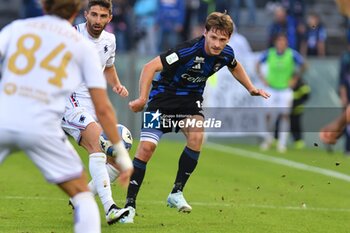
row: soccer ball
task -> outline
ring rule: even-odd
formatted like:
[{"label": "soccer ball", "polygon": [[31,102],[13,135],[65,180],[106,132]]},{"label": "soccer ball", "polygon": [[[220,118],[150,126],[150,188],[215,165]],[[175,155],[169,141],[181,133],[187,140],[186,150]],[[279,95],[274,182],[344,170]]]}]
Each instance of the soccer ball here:
[{"label": "soccer ball", "polygon": [[[128,128],[121,124],[117,124],[117,129],[120,136],[123,142],[125,147],[128,151],[131,149],[133,141],[132,135]],[[102,151],[104,151],[107,156],[115,156],[113,148],[113,145],[108,139],[104,132],[102,132],[99,138],[100,148],[101,146]]]}]

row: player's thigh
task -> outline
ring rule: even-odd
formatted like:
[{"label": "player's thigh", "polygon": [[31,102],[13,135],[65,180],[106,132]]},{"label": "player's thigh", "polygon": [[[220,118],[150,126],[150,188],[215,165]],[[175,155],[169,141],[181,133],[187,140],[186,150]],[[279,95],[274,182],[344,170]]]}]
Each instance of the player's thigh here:
[{"label": "player's thigh", "polygon": [[32,139],[27,141],[27,144],[22,146],[22,148],[41,171],[45,178],[48,182],[57,184],[69,181],[75,179],[80,178],[82,174],[83,170],[83,165],[81,160],[79,156],[65,136],[61,137],[59,136],[55,137],[39,136],[32,136]]},{"label": "player's thigh", "polygon": [[81,131],[81,136],[80,145],[84,147],[89,153],[89,154],[94,153],[100,152],[102,151],[100,146],[99,139],[100,134],[101,136],[102,130],[102,129],[100,125],[96,122],[91,122],[85,129]]},{"label": "player's thigh", "polygon": [[[181,130],[184,134],[186,138],[187,142],[187,146],[192,149],[198,151],[200,150],[203,142],[204,136],[204,126],[203,128],[204,117],[201,115],[193,115],[182,120],[185,121],[185,125]],[[186,121],[190,122],[186,124]]]},{"label": "player's thigh", "polygon": [[81,176],[77,178],[71,179],[71,180],[60,183],[58,185],[61,189],[71,197],[72,197],[81,192],[85,192],[89,191],[89,189],[87,183],[87,176],[85,172],[83,172]]},{"label": "player's thigh", "polygon": [[85,130],[88,126],[90,124],[96,121],[94,117],[94,113],[93,113],[86,108],[82,107],[77,107],[69,109],[64,113],[64,115],[62,121],[62,127],[66,133],[67,133],[74,138],[77,143],[80,144],[81,138],[82,137],[81,132]]}]

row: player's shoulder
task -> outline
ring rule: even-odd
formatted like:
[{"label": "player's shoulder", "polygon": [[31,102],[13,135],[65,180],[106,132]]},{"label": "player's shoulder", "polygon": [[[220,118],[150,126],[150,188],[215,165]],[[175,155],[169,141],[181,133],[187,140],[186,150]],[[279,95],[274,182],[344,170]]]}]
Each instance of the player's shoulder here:
[{"label": "player's shoulder", "polygon": [[17,19],[9,23],[4,27],[1,29],[0,30],[1,31],[3,31],[4,28],[17,28],[22,25],[23,25],[28,22],[33,20],[33,18],[29,18],[27,19]]},{"label": "player's shoulder", "polygon": [[197,51],[202,49],[202,48],[204,45],[204,37],[202,36],[200,37],[199,37],[183,42],[176,46],[174,50],[178,53],[180,57],[186,57],[191,55],[192,54],[196,54]]},{"label": "player's shoulder", "polygon": [[222,51],[222,55],[227,56],[234,56],[234,51],[232,47],[228,44],[227,44]]},{"label": "player's shoulder", "polygon": [[110,41],[110,42],[115,43],[115,35],[112,33],[105,30],[103,30],[101,34],[101,38],[105,40]]}]

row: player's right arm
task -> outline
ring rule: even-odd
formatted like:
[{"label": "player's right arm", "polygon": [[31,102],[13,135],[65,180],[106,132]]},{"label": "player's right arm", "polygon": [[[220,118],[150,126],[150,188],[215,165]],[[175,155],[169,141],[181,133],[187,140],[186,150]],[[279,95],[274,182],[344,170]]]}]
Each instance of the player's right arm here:
[{"label": "player's right arm", "polygon": [[135,100],[130,102],[129,104],[129,108],[134,112],[138,112],[142,111],[147,102],[152,81],[155,74],[155,73],[163,70],[163,66],[159,55],[152,60],[146,64],[144,66],[141,72],[139,83],[139,97]]},{"label": "player's right arm", "polygon": [[350,125],[350,105],[348,105],[345,111],[339,116],[320,130],[319,136],[322,142],[326,143],[327,144],[335,144],[339,138],[343,133],[345,128],[349,123]]}]

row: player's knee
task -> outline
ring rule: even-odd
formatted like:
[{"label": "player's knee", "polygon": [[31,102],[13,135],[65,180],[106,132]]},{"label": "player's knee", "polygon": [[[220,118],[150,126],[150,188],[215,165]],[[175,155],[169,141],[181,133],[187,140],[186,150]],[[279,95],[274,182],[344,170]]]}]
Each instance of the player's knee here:
[{"label": "player's knee", "polygon": [[138,149],[136,156],[139,159],[145,162],[148,162],[149,158],[150,159],[154,152],[156,148],[156,145],[154,143],[148,142],[141,142],[141,143]]},{"label": "player's knee", "polygon": [[193,134],[189,136],[188,135],[187,142],[187,146],[192,149],[198,151],[200,151],[203,141],[204,137],[204,134],[202,133],[196,133],[194,134]]},{"label": "player's knee", "polygon": [[100,152],[102,151],[100,147],[99,141],[99,137],[101,133],[102,132],[100,127],[96,124],[95,123],[93,124],[89,124],[86,128],[86,129],[81,132],[81,138],[80,145],[84,147],[88,152],[89,153],[93,153]]}]

